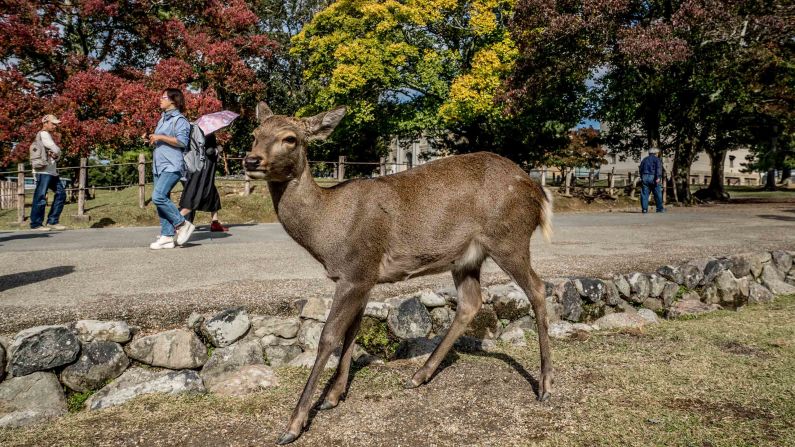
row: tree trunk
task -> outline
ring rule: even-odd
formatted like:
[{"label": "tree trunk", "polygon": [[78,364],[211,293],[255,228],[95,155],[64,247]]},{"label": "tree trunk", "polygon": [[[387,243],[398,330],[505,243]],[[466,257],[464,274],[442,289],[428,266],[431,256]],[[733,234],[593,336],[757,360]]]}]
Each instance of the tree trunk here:
[{"label": "tree trunk", "polygon": [[707,151],[711,162],[711,174],[710,183],[706,190],[704,197],[699,196],[700,199],[723,200],[728,199],[728,195],[725,193],[724,182],[725,184],[724,172],[725,160],[728,150],[725,148],[717,148]]},{"label": "tree trunk", "polygon": [[690,190],[689,180],[690,174],[690,169],[696,154],[696,145],[691,143],[687,143],[678,146],[674,155],[674,163],[672,173],[674,188],[674,199],[682,204],[688,205],[693,203],[693,197]]},{"label": "tree trunk", "polygon": [[775,169],[769,169],[767,173],[765,187],[764,185],[764,190],[773,191],[777,190],[776,189],[776,173]]},{"label": "tree trunk", "polygon": [[783,182],[791,177],[791,168],[789,167],[783,167],[782,170],[782,177],[781,182]]}]

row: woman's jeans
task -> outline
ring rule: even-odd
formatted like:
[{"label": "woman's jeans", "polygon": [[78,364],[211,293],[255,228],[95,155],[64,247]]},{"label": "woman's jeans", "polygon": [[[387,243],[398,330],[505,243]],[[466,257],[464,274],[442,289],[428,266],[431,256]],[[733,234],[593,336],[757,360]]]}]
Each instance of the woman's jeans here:
[{"label": "woman's jeans", "polygon": [[36,187],[34,193],[31,211],[30,222],[30,227],[34,229],[42,226],[47,202],[47,191],[52,189],[55,193],[54,199],[49,212],[47,222],[48,225],[54,225],[58,224],[60,215],[63,209],[65,203],[66,195],[63,185],[60,180],[59,176],[55,176],[47,174],[36,174]]},{"label": "woman's jeans", "polygon": [[662,197],[661,184],[655,181],[654,175],[642,175],[641,200],[642,211],[647,213],[649,204],[649,195],[650,191],[653,191],[657,212],[662,212],[664,209]]},{"label": "woman's jeans", "polygon": [[154,189],[152,195],[152,203],[156,206],[158,214],[160,218],[162,236],[174,236],[176,227],[182,224],[185,220],[174,203],[170,199],[170,193],[182,176],[179,172],[163,172],[159,175],[155,175],[154,180]]}]

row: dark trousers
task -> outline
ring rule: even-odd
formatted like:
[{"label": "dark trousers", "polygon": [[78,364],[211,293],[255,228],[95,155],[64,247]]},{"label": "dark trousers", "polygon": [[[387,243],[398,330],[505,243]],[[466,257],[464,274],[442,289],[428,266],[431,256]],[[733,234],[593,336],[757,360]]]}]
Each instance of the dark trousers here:
[{"label": "dark trousers", "polygon": [[34,229],[42,226],[47,202],[47,194],[48,190],[54,191],[55,195],[47,220],[48,225],[57,225],[65,203],[66,194],[63,186],[58,176],[54,176],[47,174],[36,174],[36,187],[34,193],[31,211],[30,222],[30,227]]}]

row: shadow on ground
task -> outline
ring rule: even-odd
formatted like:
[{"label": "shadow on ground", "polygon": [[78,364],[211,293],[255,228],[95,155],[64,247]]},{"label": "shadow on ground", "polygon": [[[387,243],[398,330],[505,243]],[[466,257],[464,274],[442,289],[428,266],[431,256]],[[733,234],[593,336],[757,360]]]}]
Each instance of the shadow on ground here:
[{"label": "shadow on ground", "polygon": [[67,275],[73,273],[76,268],[73,266],[58,266],[39,270],[29,271],[0,276],[0,291],[4,291],[10,289]]}]

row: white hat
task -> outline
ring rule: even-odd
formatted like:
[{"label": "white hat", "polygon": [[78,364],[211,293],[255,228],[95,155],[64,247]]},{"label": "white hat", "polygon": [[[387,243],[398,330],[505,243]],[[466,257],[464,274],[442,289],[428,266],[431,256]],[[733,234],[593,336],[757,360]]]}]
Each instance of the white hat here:
[{"label": "white hat", "polygon": [[659,149],[654,147],[653,147],[649,149],[649,154],[657,154],[659,151]]},{"label": "white hat", "polygon": [[58,124],[62,122],[56,117],[57,116],[51,114],[47,114],[41,119],[42,123],[46,123],[49,122],[54,124]]}]

